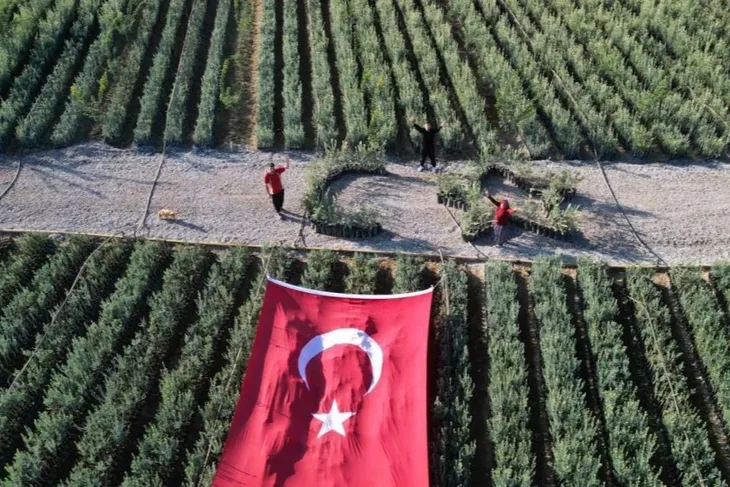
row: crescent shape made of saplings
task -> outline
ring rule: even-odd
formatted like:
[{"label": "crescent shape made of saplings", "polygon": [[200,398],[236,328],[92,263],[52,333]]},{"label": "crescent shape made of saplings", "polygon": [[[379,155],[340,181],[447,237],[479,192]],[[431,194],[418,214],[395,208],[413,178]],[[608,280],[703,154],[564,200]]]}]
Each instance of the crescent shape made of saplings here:
[{"label": "crescent shape made of saplings", "polygon": [[302,349],[298,358],[298,368],[299,374],[308,390],[309,387],[306,376],[306,366],[315,356],[336,345],[353,345],[358,347],[366,353],[369,357],[372,369],[372,380],[370,386],[365,394],[370,393],[379,381],[382,372],[383,358],[383,353],[380,345],[365,332],[356,328],[341,328],[313,337]]}]

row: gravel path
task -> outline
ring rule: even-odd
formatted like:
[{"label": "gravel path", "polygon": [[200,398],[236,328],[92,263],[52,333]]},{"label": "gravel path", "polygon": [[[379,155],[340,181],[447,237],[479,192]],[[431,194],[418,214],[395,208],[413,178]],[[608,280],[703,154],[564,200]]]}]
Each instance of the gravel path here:
[{"label": "gravel path", "polygon": [[[441,250],[448,255],[480,257],[473,247],[461,240],[459,229],[446,208],[436,203],[436,175],[416,172],[414,164],[390,163],[387,177],[346,177],[336,182],[332,189],[341,205],[370,203],[380,208],[385,232],[377,238],[364,240],[339,239],[315,234],[311,227],[304,227],[301,237],[300,200],[305,187],[306,167],[316,155],[308,153],[291,153],[292,168],[284,177],[289,218],[283,221],[276,219],[262,183],[263,172],[270,161],[282,161],[284,155],[238,149],[233,152],[176,150],[169,153],[151,204],[145,236],[200,242],[219,242],[258,245],[266,243],[347,249],[436,253]],[[16,184],[0,202],[0,230],[29,230],[86,232],[108,234],[122,231],[131,236],[139,223],[159,161],[159,155],[116,149],[97,142],[24,156],[24,167]],[[609,163],[606,167],[613,188],[642,239],[668,263],[710,263],[730,259],[730,165],[708,162],[688,165]],[[583,177],[574,203],[581,206],[581,238],[574,242],[562,242],[510,228],[508,244],[502,250],[492,247],[487,239],[475,243],[481,255],[526,261],[542,254],[563,253],[568,261],[581,256],[594,256],[616,264],[655,263],[657,259],[638,244],[615,205],[594,163],[548,163],[554,168],[567,167],[580,171]],[[15,173],[17,156],[0,155],[0,189],[9,183]],[[495,179],[486,182],[492,191],[518,201],[523,197],[518,189]],[[178,213],[178,222],[160,221],[155,214],[162,208],[170,208]],[[449,210],[459,222],[461,211]],[[448,170],[458,170],[460,164],[453,163]]]}]

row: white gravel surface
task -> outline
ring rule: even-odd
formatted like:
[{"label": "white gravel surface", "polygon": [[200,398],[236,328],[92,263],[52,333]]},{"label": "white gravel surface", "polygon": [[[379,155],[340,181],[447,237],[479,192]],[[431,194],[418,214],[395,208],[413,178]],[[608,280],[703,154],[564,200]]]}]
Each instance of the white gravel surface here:
[{"label": "white gravel surface", "polygon": [[[527,261],[541,254],[562,253],[568,261],[580,256],[596,256],[614,264],[655,263],[657,259],[637,242],[611,198],[595,164],[587,162],[546,163],[554,168],[569,167],[583,175],[574,204],[581,205],[581,236],[577,241],[563,242],[510,228],[508,244],[502,249],[493,248],[488,238],[475,242],[479,252],[461,240],[459,229],[445,207],[436,203],[436,175],[416,172],[417,163],[390,163],[387,177],[345,177],[332,187],[342,205],[374,204],[382,211],[381,219],[386,231],[378,238],[358,240],[339,239],[315,234],[313,228],[305,226],[300,237],[302,211],[300,201],[305,185],[307,164],[317,156],[311,153],[291,152],[292,168],[283,176],[286,193],[285,209],[293,212],[286,221],[277,220],[262,183],[263,172],[270,161],[283,162],[284,153],[254,152],[239,148],[232,151],[212,151],[170,150],[154,195],[143,236],[202,242],[244,243],[254,245],[279,243],[299,246],[432,253],[470,257],[497,257]],[[23,156],[24,167],[16,184],[0,202],[0,230],[70,231],[109,234],[121,231],[130,236],[139,224],[161,155],[116,149],[97,142]],[[730,164],[706,162],[702,163],[662,164],[606,163],[607,172],[612,186],[639,234],[652,249],[668,263],[710,263],[730,259]],[[18,156],[0,154],[0,189],[10,182],[14,174]],[[486,182],[493,192],[510,197],[519,206],[520,191],[498,180]],[[160,221],[156,215],[160,208],[170,208],[178,213],[178,222]],[[460,220],[462,212],[451,209],[455,219]],[[459,170],[455,162],[448,170]]]}]

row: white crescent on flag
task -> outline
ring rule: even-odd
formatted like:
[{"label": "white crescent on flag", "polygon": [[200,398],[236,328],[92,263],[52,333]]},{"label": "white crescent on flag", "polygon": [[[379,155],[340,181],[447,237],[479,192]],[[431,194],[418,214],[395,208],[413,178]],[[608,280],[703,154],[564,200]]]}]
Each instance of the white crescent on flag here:
[{"label": "white crescent on flag", "polygon": [[298,362],[298,371],[300,376],[303,380],[308,390],[309,388],[306,376],[306,366],[314,357],[328,349],[338,345],[353,345],[358,347],[366,353],[369,357],[372,369],[372,380],[366,394],[370,393],[374,389],[378,382],[382,373],[383,357],[383,353],[381,348],[378,343],[362,330],[355,328],[340,328],[314,337],[303,347],[299,355]]}]

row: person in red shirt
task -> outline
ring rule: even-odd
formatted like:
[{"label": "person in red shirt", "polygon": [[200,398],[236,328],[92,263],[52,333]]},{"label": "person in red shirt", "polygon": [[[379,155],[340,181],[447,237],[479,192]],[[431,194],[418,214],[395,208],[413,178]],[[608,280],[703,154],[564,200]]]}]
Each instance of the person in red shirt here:
[{"label": "person in red shirt", "polygon": [[510,218],[514,211],[514,210],[510,208],[508,200],[504,199],[498,201],[487,192],[485,192],[485,196],[497,207],[494,217],[494,223],[495,241],[497,246],[502,247],[504,238],[504,228],[508,225]]},{"label": "person in red shirt", "polygon": [[277,166],[273,163],[271,163],[264,177],[264,181],[267,191],[267,193],[270,197],[279,218],[283,220],[284,218],[281,212],[284,204],[284,189],[281,180],[281,174],[285,172],[289,167],[290,163],[288,155],[284,166]]}]

